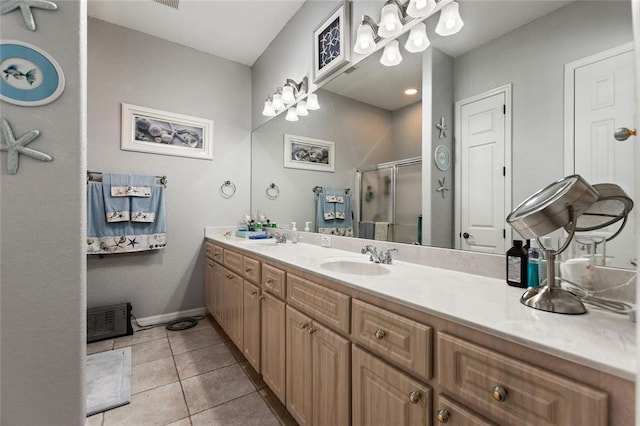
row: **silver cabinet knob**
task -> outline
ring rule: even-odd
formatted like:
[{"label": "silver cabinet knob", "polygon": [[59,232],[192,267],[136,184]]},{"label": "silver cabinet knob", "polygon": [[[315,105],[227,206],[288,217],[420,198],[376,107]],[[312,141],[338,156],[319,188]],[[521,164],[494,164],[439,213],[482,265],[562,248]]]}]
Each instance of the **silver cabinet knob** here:
[{"label": "silver cabinet knob", "polygon": [[302,321],[299,325],[301,329],[304,329],[308,327],[309,325],[310,324],[306,321]]},{"label": "silver cabinet knob", "polygon": [[414,404],[416,404],[420,401],[421,397],[421,395],[420,393],[416,391],[413,391],[409,393],[409,401]]},{"label": "silver cabinet knob", "polygon": [[448,423],[449,417],[449,413],[448,411],[444,409],[440,409],[437,413],[437,419],[439,423]]},{"label": "silver cabinet knob", "polygon": [[386,332],[384,330],[380,329],[379,329],[375,331],[374,335],[377,340],[381,340],[386,336]]},{"label": "silver cabinet knob", "polygon": [[499,402],[504,402],[507,398],[507,390],[500,386],[496,386],[492,388],[491,392],[493,399],[494,399]]},{"label": "silver cabinet knob", "polygon": [[313,326],[310,326],[308,329],[308,334],[310,334],[310,335],[316,332],[317,330],[317,328]]}]

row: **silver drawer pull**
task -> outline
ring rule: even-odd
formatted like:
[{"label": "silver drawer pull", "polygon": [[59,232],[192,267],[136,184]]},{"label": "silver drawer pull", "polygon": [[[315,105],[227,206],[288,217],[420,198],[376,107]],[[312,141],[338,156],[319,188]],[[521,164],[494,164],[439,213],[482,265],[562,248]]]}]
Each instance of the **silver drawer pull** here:
[{"label": "silver drawer pull", "polygon": [[380,329],[379,329],[375,331],[374,335],[377,340],[381,340],[386,336],[386,332],[384,330]]},{"label": "silver drawer pull", "polygon": [[274,281],[275,280],[271,277],[269,277],[266,279],[266,283],[269,284],[273,283]]},{"label": "silver drawer pull", "polygon": [[246,273],[250,273],[253,269],[251,268],[246,268],[245,271]]},{"label": "silver drawer pull", "polygon": [[308,327],[309,325],[310,324],[306,321],[302,321],[299,325],[301,329],[304,329]]},{"label": "silver drawer pull", "polygon": [[447,423],[449,418],[449,413],[448,411],[444,409],[440,409],[437,413],[437,419],[439,423]]},{"label": "silver drawer pull", "polygon": [[310,326],[308,329],[308,334],[310,334],[310,335],[316,332],[317,330],[317,328],[313,326]]},{"label": "silver drawer pull", "polygon": [[503,402],[506,401],[507,397],[507,390],[500,386],[496,386],[492,388],[491,392],[493,399],[499,402]]},{"label": "silver drawer pull", "polygon": [[414,404],[416,404],[420,401],[421,397],[421,395],[420,393],[416,391],[413,391],[409,393],[409,401]]},{"label": "silver drawer pull", "polygon": [[257,291],[252,291],[251,294],[253,296],[257,295]]}]

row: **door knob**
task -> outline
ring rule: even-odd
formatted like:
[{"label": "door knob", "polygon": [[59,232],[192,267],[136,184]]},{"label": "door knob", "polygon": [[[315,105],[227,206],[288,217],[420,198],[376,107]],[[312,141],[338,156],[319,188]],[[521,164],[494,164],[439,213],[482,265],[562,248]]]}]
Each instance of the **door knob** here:
[{"label": "door knob", "polygon": [[463,236],[464,239],[466,239],[470,238],[470,234],[466,232],[464,232],[462,236]]},{"label": "door knob", "polygon": [[614,132],[614,136],[616,140],[620,141],[624,141],[628,139],[628,137],[637,135],[637,130],[635,129],[630,129],[623,127],[624,128],[619,128]]}]

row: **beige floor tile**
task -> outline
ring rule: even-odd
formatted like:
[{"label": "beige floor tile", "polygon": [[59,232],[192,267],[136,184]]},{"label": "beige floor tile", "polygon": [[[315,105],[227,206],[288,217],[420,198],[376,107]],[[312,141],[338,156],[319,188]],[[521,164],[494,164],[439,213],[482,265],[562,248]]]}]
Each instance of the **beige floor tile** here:
[{"label": "beige floor tile", "polygon": [[279,426],[280,423],[257,392],[254,392],[250,394],[194,415],[191,419],[194,426],[214,426],[218,425],[225,426]]},{"label": "beige floor tile", "polygon": [[192,415],[231,400],[255,391],[255,388],[238,364],[234,364],[214,371],[189,378],[182,381],[182,385],[189,410]]},{"label": "beige floor tile", "polygon": [[169,340],[174,355],[198,349],[220,343],[225,340],[225,336],[220,334],[215,329],[211,328],[191,333],[175,335],[170,335]]},{"label": "beige floor tile", "polygon": [[173,358],[170,357],[132,366],[132,394],[138,393],[179,381]]},{"label": "beige floor tile", "polygon": [[160,359],[173,357],[172,356],[171,350],[167,339],[159,339],[133,345],[131,346],[132,350],[132,365],[137,365],[153,361]]},{"label": "beige floor tile", "polygon": [[99,413],[86,418],[85,426],[102,426],[103,419],[104,413]]},{"label": "beige floor tile", "polygon": [[230,340],[228,340],[224,342],[224,343],[234,357],[239,363],[247,361],[242,352],[235,344],[235,343]]},{"label": "beige floor tile", "polygon": [[179,382],[175,382],[161,387],[137,394],[132,395],[132,400],[130,404],[108,411],[104,413],[104,426],[121,425],[131,426],[164,425],[183,419],[189,415],[182,394],[181,387]]},{"label": "beige floor tile", "polygon": [[114,339],[109,339],[87,344],[87,355],[106,351],[113,350],[114,343]]},{"label": "beige floor tile", "polygon": [[151,329],[146,330],[136,331],[133,335],[116,338],[115,341],[114,349],[116,349],[141,343],[167,337],[166,334],[166,329],[163,327],[156,327]]},{"label": "beige floor tile", "polygon": [[235,359],[231,353],[224,344],[218,344],[213,346],[208,347],[175,355],[175,362],[180,378],[183,379],[207,372],[236,363]]},{"label": "beige floor tile", "polygon": [[166,426],[191,426],[192,424],[189,417],[187,417],[185,418],[180,420],[176,422],[174,422]]}]

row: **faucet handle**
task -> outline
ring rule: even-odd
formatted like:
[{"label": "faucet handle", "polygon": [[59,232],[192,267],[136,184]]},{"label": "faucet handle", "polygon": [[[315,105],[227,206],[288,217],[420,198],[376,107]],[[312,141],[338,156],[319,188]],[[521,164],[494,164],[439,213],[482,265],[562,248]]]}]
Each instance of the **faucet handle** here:
[{"label": "faucet handle", "polygon": [[381,254],[381,259],[384,263],[389,264],[391,263],[392,259],[391,252],[396,252],[398,251],[397,248],[386,248],[382,255]]}]

